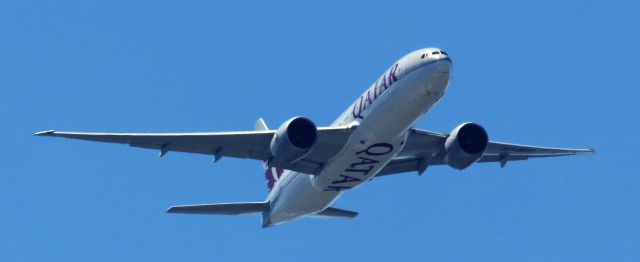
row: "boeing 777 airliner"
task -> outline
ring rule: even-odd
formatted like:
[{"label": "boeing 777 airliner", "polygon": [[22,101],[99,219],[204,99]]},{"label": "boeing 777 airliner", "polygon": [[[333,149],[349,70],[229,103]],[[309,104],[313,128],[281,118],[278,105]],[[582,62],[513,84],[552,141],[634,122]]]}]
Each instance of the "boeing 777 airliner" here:
[{"label": "boeing 777 airliner", "polygon": [[446,164],[453,168],[462,170],[477,162],[498,162],[503,167],[509,161],[532,158],[594,153],[593,149],[567,149],[527,146],[489,141],[487,133],[478,123],[461,123],[448,134],[425,131],[414,128],[416,123],[444,94],[448,87],[452,68],[452,60],[446,52],[437,48],[423,48],[407,54],[396,62],[380,77],[328,127],[318,127],[306,117],[295,117],[285,122],[278,129],[269,129],[262,119],[257,120],[254,131],[202,133],[92,133],[49,131],[38,132],[37,136],[49,136],[127,144],[131,146],[159,150],[161,157],[170,151],[195,153],[212,155],[217,162],[221,157],[247,158],[263,161],[269,194],[264,202],[251,202],[174,206],[167,210],[172,213],[235,215],[244,214],[261,214],[263,227],[284,223],[302,217],[320,217],[353,218],[358,213],[337,208],[329,207],[341,194],[364,183],[374,177],[414,171],[421,175],[429,166]]}]

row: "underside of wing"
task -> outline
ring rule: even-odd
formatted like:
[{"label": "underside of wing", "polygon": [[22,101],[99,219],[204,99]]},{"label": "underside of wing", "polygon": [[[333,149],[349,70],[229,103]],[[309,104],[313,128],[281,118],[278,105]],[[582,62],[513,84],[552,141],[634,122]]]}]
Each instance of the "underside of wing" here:
[{"label": "underside of wing", "polygon": [[[445,148],[445,142],[448,136],[447,134],[426,131],[414,129],[410,133],[405,147],[402,152],[377,174],[377,176],[382,176],[407,172],[417,172],[421,174],[425,171],[428,166],[447,164],[445,160],[446,151]],[[583,154],[592,154],[596,151],[592,149],[573,149],[542,147],[514,144],[499,142],[489,141],[485,152],[476,162],[499,162],[502,168],[510,161],[525,160],[532,158],[563,156]]]},{"label": "underside of wing", "polygon": [[127,144],[130,146],[159,150],[161,156],[170,151],[193,153],[263,160],[268,160],[268,147],[274,132],[275,131],[250,131],[236,132],[198,133],[96,133],[74,132],[55,131],[51,130],[37,133],[35,135],[42,136],[61,137],[75,139],[103,142]]},{"label": "underside of wing", "polygon": [[[270,144],[276,131],[271,130],[229,132],[174,133],[104,133],[70,132],[50,130],[36,133],[37,136],[59,137],[102,142],[126,144],[130,146],[135,147],[158,150],[161,157],[172,151],[212,155],[216,161],[223,157],[245,158],[263,161],[270,161],[272,156],[270,150]],[[323,127],[317,129],[317,140],[311,151],[302,158],[291,162],[278,162],[273,165],[286,169],[309,174],[317,174],[328,160],[339,152],[348,138],[350,127]]]}]

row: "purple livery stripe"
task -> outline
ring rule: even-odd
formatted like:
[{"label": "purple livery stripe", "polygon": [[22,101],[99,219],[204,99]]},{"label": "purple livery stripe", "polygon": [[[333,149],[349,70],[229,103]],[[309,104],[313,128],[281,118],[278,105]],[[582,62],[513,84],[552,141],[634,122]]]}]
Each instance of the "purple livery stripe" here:
[{"label": "purple livery stripe", "polygon": [[275,184],[280,178],[282,175],[284,171],[284,169],[276,167],[271,167],[265,171],[265,177],[266,179],[269,192],[272,190]]}]

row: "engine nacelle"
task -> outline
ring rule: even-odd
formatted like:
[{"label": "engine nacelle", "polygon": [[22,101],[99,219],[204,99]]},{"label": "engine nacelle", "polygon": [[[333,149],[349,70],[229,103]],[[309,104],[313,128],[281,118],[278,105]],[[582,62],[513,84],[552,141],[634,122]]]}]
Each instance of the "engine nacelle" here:
[{"label": "engine nacelle", "polygon": [[488,136],[484,128],[477,124],[468,122],[458,126],[450,133],[445,142],[445,153],[444,161],[451,167],[461,170],[468,167],[479,160],[483,155],[487,148],[488,142]]},{"label": "engine nacelle", "polygon": [[316,141],[317,137],[317,129],[314,123],[309,119],[302,117],[294,117],[281,125],[276,132],[270,144],[270,150],[273,162],[283,162],[290,163],[300,159],[310,152]]}]

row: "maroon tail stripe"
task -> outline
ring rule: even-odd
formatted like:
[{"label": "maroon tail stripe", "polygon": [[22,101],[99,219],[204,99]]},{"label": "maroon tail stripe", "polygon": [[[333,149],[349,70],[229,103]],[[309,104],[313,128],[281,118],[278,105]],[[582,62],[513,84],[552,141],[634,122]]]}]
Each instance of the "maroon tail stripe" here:
[{"label": "maroon tail stripe", "polygon": [[284,171],[284,169],[276,167],[271,167],[265,171],[265,177],[266,179],[269,192],[272,190],[277,180],[279,180],[282,175]]}]

